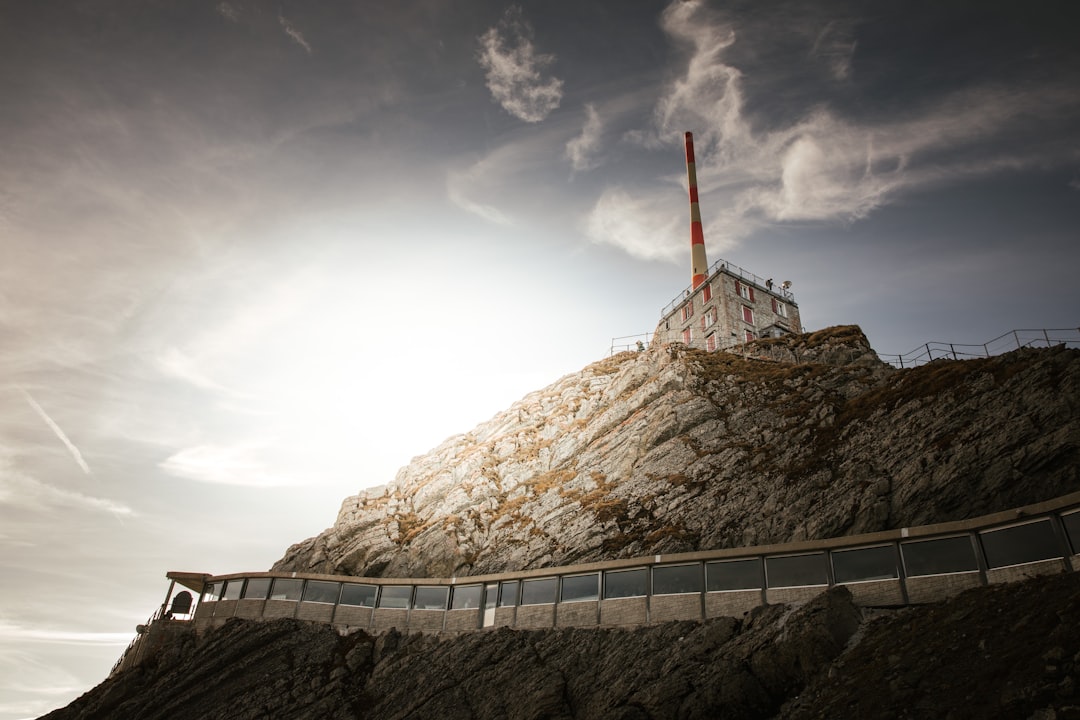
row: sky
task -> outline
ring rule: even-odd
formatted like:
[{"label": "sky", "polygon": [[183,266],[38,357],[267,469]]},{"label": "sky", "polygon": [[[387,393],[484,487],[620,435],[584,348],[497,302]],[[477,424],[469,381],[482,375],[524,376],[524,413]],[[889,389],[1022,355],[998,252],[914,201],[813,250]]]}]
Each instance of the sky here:
[{"label": "sky", "polygon": [[609,354],[613,337],[652,332],[661,309],[689,285],[689,221],[682,134],[693,131],[707,252],[765,277],[789,280],[806,329],[858,323],[880,353],[904,353],[928,341],[981,343],[1016,328],[1076,328],[1080,323],[1080,55],[1075,2],[814,2],[397,0],[277,0],[0,0],[0,704],[0,720],[37,717],[101,682],[141,622],[163,601],[168,569],[220,573],[267,569],[290,545],[330,526],[344,497],[387,482],[413,457],[487,419],[524,395]]}]

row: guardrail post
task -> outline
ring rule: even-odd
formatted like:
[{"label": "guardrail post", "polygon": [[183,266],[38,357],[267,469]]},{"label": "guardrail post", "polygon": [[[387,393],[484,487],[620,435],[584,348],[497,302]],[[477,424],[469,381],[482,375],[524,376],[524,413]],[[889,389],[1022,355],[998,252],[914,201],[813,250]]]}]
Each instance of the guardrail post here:
[{"label": "guardrail post", "polygon": [[1072,560],[1072,549],[1060,517],[1057,513],[1051,513],[1048,517],[1053,532],[1059,544],[1063,551],[1063,558],[1065,566],[1067,572],[1074,572]]}]

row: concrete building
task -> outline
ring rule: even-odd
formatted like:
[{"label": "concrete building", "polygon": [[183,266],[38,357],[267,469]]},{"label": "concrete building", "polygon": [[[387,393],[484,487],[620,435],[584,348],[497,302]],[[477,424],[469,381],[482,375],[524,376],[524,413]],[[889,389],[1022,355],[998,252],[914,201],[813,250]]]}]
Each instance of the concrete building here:
[{"label": "concrete building", "polygon": [[706,270],[707,263],[700,215],[692,134],[688,131],[685,135],[685,143],[691,222],[691,285],[664,309],[652,339],[652,343],[680,342],[690,346],[712,351],[727,348],[764,337],[773,337],[802,331],[798,307],[790,291],[791,281],[784,281],[776,285],[772,279],[764,279],[726,261],[720,261]]},{"label": "concrete building", "polygon": [[773,279],[764,279],[728,262],[721,260],[712,266],[699,286],[688,288],[664,308],[652,340],[654,344],[676,342],[711,351],[725,349],[757,339],[801,332],[799,309],[790,290],[790,282],[774,283]]}]

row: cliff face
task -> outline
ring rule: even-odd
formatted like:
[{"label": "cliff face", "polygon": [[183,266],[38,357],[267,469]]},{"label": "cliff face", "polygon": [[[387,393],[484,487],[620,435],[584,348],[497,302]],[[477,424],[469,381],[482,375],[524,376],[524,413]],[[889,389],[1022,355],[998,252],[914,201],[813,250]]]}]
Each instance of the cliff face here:
[{"label": "cliff face", "polygon": [[741,618],[669,623],[629,630],[594,629],[500,630],[446,638],[390,633],[374,638],[362,632],[340,637],[330,627],[289,620],[262,622],[235,619],[197,639],[193,632],[147,663],[112,677],[65,708],[46,715],[47,720],[170,720],[183,717],[237,720],[280,718],[299,720],[442,718],[449,720],[590,720],[594,718],[633,720],[867,718],[1080,718],[1080,575],[1068,574],[972,590],[947,602],[862,618],[845,588],[836,588],[799,608],[764,606]]},{"label": "cliff face", "polygon": [[273,569],[373,576],[457,576],[653,554],[821,538],[966,518],[1050,498],[1080,488],[1080,352],[1063,348],[1018,351],[990,359],[936,362],[914,369],[896,370],[878,361],[860,330],[850,326],[751,345],[752,357],[693,351],[678,346],[613,356],[531,394],[491,420],[413,460],[390,485],[346,499],[332,528],[292,547]]}]

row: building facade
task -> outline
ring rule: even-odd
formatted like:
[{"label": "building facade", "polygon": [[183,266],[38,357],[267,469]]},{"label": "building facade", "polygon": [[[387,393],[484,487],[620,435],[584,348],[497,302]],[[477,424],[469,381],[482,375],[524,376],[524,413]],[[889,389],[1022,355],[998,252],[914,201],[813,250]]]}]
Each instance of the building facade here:
[{"label": "building facade", "polygon": [[802,331],[798,306],[790,290],[791,283],[787,281],[777,284],[771,279],[762,278],[728,262],[721,260],[710,267],[703,282],[687,289],[665,307],[652,339],[653,345],[677,342],[708,351],[727,349],[753,340]]}]

